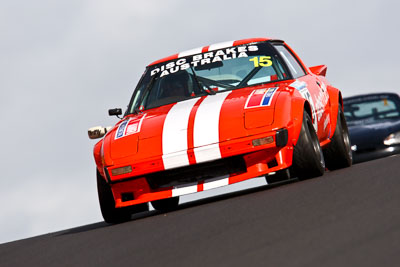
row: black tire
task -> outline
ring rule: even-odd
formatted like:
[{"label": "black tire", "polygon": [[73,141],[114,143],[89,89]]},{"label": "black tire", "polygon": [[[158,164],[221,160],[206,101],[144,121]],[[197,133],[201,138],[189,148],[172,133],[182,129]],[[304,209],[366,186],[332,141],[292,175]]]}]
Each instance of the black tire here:
[{"label": "black tire", "polygon": [[290,173],[289,168],[281,170],[277,171],[274,175],[266,175],[265,177],[268,184],[276,183],[279,182],[289,180],[291,177]]},{"label": "black tire", "polygon": [[347,124],[341,106],[339,107],[337,122],[334,134],[328,147],[324,150],[324,154],[326,162],[326,165],[329,170],[334,170],[349,167],[352,165],[352,155],[351,146]]},{"label": "black tire", "polygon": [[179,203],[179,197],[174,197],[170,198],[153,201],[151,203],[154,208],[155,209],[159,211],[166,212],[173,210],[177,208]]},{"label": "black tire", "polygon": [[97,183],[98,195],[101,212],[105,222],[114,224],[119,223],[125,222],[130,220],[133,213],[142,212],[148,210],[148,203],[141,204],[128,207],[120,208],[115,208],[115,201],[110,187],[103,178],[97,170]]},{"label": "black tire", "polygon": [[325,170],[325,162],[323,152],[320,146],[318,138],[313,126],[312,121],[308,113],[304,112],[303,116],[303,120],[301,130],[298,140],[293,152],[293,161],[292,168],[295,175],[301,180],[317,177],[323,175]]}]

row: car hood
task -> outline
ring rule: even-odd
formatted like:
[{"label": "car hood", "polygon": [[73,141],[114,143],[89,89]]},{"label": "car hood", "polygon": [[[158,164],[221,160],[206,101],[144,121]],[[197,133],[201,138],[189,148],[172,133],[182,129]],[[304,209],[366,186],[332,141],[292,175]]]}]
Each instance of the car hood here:
[{"label": "car hood", "polygon": [[400,131],[400,120],[396,119],[397,120],[387,120],[375,123],[368,124],[364,125],[359,125],[349,126],[349,132],[352,145],[357,145],[358,148],[372,148],[383,145],[383,140],[391,134],[395,132]]},{"label": "car hood", "polygon": [[[280,91],[279,87],[265,86],[265,85],[223,92],[213,95],[209,95],[151,109],[137,115],[128,115],[115,126],[105,137],[105,149],[109,151],[109,156],[113,159],[118,159],[135,156],[139,159],[170,155],[176,155],[182,152],[187,158],[187,152],[192,149],[214,146],[218,147],[218,143],[249,135],[250,132],[254,132],[272,124],[274,115],[274,106]],[[260,116],[264,119],[259,121]]]}]

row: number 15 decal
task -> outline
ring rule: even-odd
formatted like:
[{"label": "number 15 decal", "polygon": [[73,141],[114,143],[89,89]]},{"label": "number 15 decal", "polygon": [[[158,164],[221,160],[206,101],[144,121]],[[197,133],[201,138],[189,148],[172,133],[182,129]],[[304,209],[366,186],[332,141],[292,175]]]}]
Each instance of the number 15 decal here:
[{"label": "number 15 decal", "polygon": [[254,57],[250,59],[249,60],[249,61],[253,61],[254,65],[254,67],[268,67],[272,65],[271,56],[260,56],[258,57]]}]

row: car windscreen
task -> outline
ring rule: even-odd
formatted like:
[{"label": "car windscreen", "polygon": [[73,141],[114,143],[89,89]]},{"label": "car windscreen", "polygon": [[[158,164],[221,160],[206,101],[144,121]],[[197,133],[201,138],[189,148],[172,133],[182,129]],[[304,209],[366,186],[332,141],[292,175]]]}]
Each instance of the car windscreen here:
[{"label": "car windscreen", "polygon": [[153,65],[148,67],[145,72],[135,91],[128,109],[128,113],[133,113],[139,111],[161,106],[188,99],[229,90],[233,90],[244,87],[279,81],[288,78],[281,63],[275,55],[275,50],[267,43],[261,42],[231,47],[206,52],[189,56],[183,57]]},{"label": "car windscreen", "polygon": [[394,95],[389,95],[383,94],[381,95],[373,95],[358,97],[354,98],[344,99],[344,113],[347,121],[349,125],[368,124],[387,119],[400,119],[400,101],[398,97]]}]

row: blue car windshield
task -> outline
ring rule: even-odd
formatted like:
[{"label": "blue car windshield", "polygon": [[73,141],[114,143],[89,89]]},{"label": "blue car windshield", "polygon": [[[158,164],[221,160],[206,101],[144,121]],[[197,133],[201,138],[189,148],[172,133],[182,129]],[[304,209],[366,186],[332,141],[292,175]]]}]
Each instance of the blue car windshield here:
[{"label": "blue car windshield", "polygon": [[387,119],[400,119],[400,101],[398,97],[394,95],[383,94],[381,95],[376,95],[362,96],[355,98],[344,99],[344,113],[346,120],[349,125],[368,124]]},{"label": "blue car windshield", "polygon": [[288,77],[275,51],[270,44],[263,42],[225,48],[188,56],[184,57],[180,57],[154,65],[149,66],[146,70],[133,95],[128,110],[128,114],[177,102],[209,94],[215,94],[224,91],[273,82],[287,79]]}]

